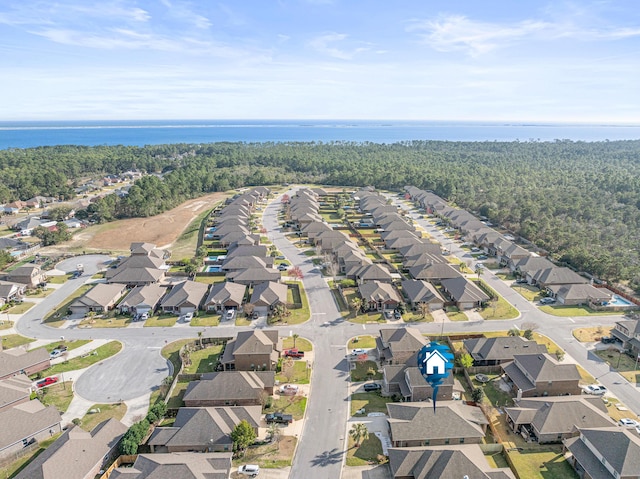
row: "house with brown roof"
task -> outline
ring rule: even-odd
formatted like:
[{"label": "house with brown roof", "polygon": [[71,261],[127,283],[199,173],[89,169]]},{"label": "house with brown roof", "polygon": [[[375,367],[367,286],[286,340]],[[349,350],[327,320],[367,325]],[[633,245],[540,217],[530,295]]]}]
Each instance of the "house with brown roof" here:
[{"label": "house with brown roof", "polygon": [[275,371],[226,371],[203,374],[200,380],[190,382],[184,394],[183,400],[186,407],[242,406],[257,405],[263,405],[265,397],[273,395],[275,380]]},{"label": "house with brown roof", "polygon": [[355,275],[356,280],[358,284],[362,284],[373,281],[391,283],[393,279],[392,275],[386,267],[380,264],[369,264],[362,267]]},{"label": "house with brown roof", "polygon": [[288,287],[286,284],[268,281],[256,284],[253,289],[249,302],[254,306],[254,311],[263,314],[267,314],[275,308],[279,304],[286,304]]},{"label": "house with brown roof", "polygon": [[474,338],[463,340],[464,347],[474,360],[473,366],[491,366],[504,364],[513,360],[515,355],[526,354],[543,354],[548,352],[546,346],[519,336],[507,336],[503,337],[486,337]]},{"label": "house with brown roof", "polygon": [[237,424],[244,420],[248,422],[257,435],[261,417],[261,406],[238,406],[234,407],[183,407],[178,410],[173,426],[167,427],[156,427],[147,443],[152,453],[195,452],[231,452],[233,448],[233,442],[230,435]]},{"label": "house with brown roof", "polygon": [[580,428],[577,436],[564,440],[564,449],[570,453],[568,461],[579,476],[585,479],[631,479],[640,477],[640,438],[635,431],[614,426],[603,428]]},{"label": "house with brown roof", "polygon": [[251,267],[245,269],[232,271],[228,272],[225,277],[229,281],[247,286],[256,285],[263,282],[279,282],[282,278],[280,272],[271,268],[257,267]]},{"label": "house with brown roof", "polygon": [[0,281],[0,305],[4,304],[11,301],[18,299],[24,295],[26,288],[25,284],[16,283],[5,281]]},{"label": "house with brown roof", "polygon": [[193,313],[200,309],[208,290],[208,284],[187,280],[174,285],[170,292],[164,297],[161,303],[161,307],[164,312],[178,314]]},{"label": "house with brown roof", "polygon": [[133,315],[154,312],[159,304],[161,299],[168,289],[157,284],[152,284],[144,286],[137,286],[130,290],[126,297],[119,303],[118,308],[121,313],[125,314],[130,313]]},{"label": "house with brown roof", "polygon": [[555,397],[515,399],[515,406],[505,408],[507,423],[515,433],[522,435],[525,439],[539,443],[559,443],[563,440],[575,436],[577,429],[615,426],[615,423],[608,414],[607,409],[601,398],[595,397],[586,398],[571,396],[557,396]]},{"label": "house with brown roof", "polygon": [[20,403],[0,411],[0,423],[2,427],[2,434],[0,434],[0,459],[6,458],[20,451],[26,446],[36,441],[42,441],[61,431],[61,415],[54,406],[45,406],[37,399],[26,402]]},{"label": "house with brown roof", "polygon": [[376,339],[376,347],[379,360],[382,365],[387,364],[398,364],[403,365],[424,346],[430,342],[416,328],[408,327],[395,329],[385,328],[380,329],[379,335]]},{"label": "house with brown roof", "polygon": [[123,295],[126,289],[126,285],[115,283],[111,284],[99,283],[73,302],[69,307],[72,313],[85,315],[90,312],[101,313],[113,309],[118,301]]},{"label": "house with brown roof", "polygon": [[8,273],[5,279],[10,282],[25,284],[28,288],[35,288],[41,283],[46,281],[47,277],[46,273],[41,268],[39,265],[31,264],[25,264]]},{"label": "house with brown roof", "polygon": [[28,464],[21,472],[16,475],[14,479],[84,479],[94,477],[109,464],[118,454],[117,446],[127,429],[121,422],[115,419],[110,419],[101,423],[90,432],[86,432],[79,427],[71,425],[57,440]]},{"label": "house with brown roof", "polygon": [[513,361],[502,366],[507,379],[512,389],[512,393],[517,397],[537,397],[546,396],[579,395],[583,392],[579,385],[581,377],[575,364],[561,364],[545,352],[544,354],[527,354],[515,355]]},{"label": "house with brown roof", "polygon": [[420,280],[425,280],[437,285],[448,279],[455,279],[464,278],[459,271],[459,270],[448,263],[436,262],[428,262],[424,264],[416,264],[409,268],[409,273],[413,279]]},{"label": "house with brown roof", "polygon": [[407,297],[409,306],[414,310],[418,310],[421,304],[427,304],[430,311],[441,309],[444,307],[444,300],[440,294],[432,284],[426,281],[420,280],[405,280],[401,282],[402,288],[406,297]]},{"label": "house with brown roof", "polygon": [[554,267],[547,268],[530,273],[527,274],[527,280],[530,284],[538,286],[540,289],[544,289],[554,285],[581,284],[585,284],[589,282],[587,279],[579,275],[568,268],[553,266]]},{"label": "house with brown roof", "polygon": [[[383,379],[382,390],[384,395],[397,396],[401,397],[404,402],[415,402],[429,400],[433,399],[433,387],[427,382],[418,369],[417,365],[416,354],[409,359],[405,365],[387,365],[383,366]],[[437,400],[451,400],[453,396],[454,384],[454,379],[453,375],[448,375],[438,387],[438,395]]]},{"label": "house with brown roof", "polygon": [[247,287],[245,285],[232,282],[224,282],[213,284],[204,303],[204,309],[208,311],[222,311],[226,309],[239,309],[243,303]]},{"label": "house with brown roof", "polygon": [[20,374],[31,375],[50,367],[50,357],[48,352],[45,348],[40,348],[29,351],[19,347],[6,350],[1,350],[1,342],[0,344],[0,380]]},{"label": "house with brown roof", "polygon": [[565,284],[549,286],[547,289],[552,297],[556,298],[558,304],[565,305],[600,305],[605,304],[612,299],[613,293],[605,288],[597,288],[590,284],[582,283],[576,284]]},{"label": "house with brown roof", "polygon": [[203,453],[183,452],[170,453],[138,454],[134,463],[131,467],[120,467],[113,470],[108,479],[144,479],[148,478],[163,479],[194,478],[211,479],[226,479],[230,477],[232,465],[232,452]]},{"label": "house with brown roof", "polygon": [[389,465],[393,479],[462,479],[466,478],[473,479],[515,479],[513,472],[508,468],[494,468],[490,466],[480,446],[476,444],[461,444],[455,445],[451,444],[446,446],[399,448],[389,448]]},{"label": "house with brown roof", "polygon": [[611,331],[611,335],[621,341],[623,349],[631,349],[634,354],[640,355],[640,321],[635,319],[631,319],[627,320],[617,321],[615,326]]},{"label": "house with brown roof", "polygon": [[28,401],[33,388],[33,382],[24,374],[20,374],[0,381],[0,412],[6,409]]},{"label": "house with brown roof", "polygon": [[123,260],[116,268],[111,268],[106,271],[105,276],[107,283],[120,283],[131,287],[148,285],[161,281],[164,277],[168,267],[165,263],[167,253],[157,248],[152,243],[132,243],[130,247],[131,255]]},{"label": "house with brown roof", "polygon": [[490,297],[481,289],[465,277],[462,276],[454,278],[441,280],[443,291],[447,294],[460,310],[464,310],[482,307],[483,303],[489,301]]},{"label": "house with brown roof", "polygon": [[391,283],[387,283],[378,281],[371,281],[358,285],[358,291],[365,304],[364,309],[371,311],[387,311],[396,309],[402,301],[402,297]]},{"label": "house with brown roof", "polygon": [[479,407],[464,404],[460,401],[447,401],[437,403],[435,414],[433,408],[433,404],[429,402],[395,403],[387,403],[388,422],[392,447],[406,447],[469,444],[479,444],[485,436],[488,421]]},{"label": "house with brown roof", "polygon": [[238,333],[235,339],[228,341],[222,357],[220,361],[223,365],[225,370],[251,371],[260,370],[267,370],[271,371],[275,370],[282,348],[282,341],[278,336],[278,330],[261,330],[257,329],[252,331],[242,331]]}]

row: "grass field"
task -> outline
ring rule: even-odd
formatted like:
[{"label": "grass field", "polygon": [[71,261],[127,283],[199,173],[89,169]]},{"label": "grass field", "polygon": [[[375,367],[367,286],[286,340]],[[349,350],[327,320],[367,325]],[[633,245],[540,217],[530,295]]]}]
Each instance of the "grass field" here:
[{"label": "grass field", "polygon": [[22,336],[18,334],[11,334],[9,335],[1,336],[3,349],[9,349],[17,347],[35,341],[35,339]]},{"label": "grass field", "polygon": [[555,316],[562,317],[585,316],[594,316],[617,315],[621,315],[621,312],[609,311],[597,311],[585,306],[565,306],[559,305],[555,306],[551,305],[540,306],[540,310],[544,312]]},{"label": "grass field", "polygon": [[122,344],[118,341],[112,341],[98,348],[92,353],[87,355],[74,358],[52,366],[48,369],[42,372],[42,376],[48,376],[84,368],[88,367],[112,356],[118,353],[122,348]]},{"label": "grass field", "polygon": [[364,466],[377,461],[378,456],[382,454],[382,445],[380,441],[373,432],[370,432],[367,439],[361,440],[361,444],[357,447],[353,438],[349,434],[346,462],[346,466]]},{"label": "grass field", "polygon": [[174,315],[162,315],[158,316],[153,316],[146,320],[143,327],[170,327],[174,326],[177,321],[179,317]]},{"label": "grass field", "polygon": [[71,277],[73,273],[67,273],[69,274],[61,275],[57,275],[51,276],[48,278],[48,282],[52,284],[62,284],[69,280]]},{"label": "grass field", "polygon": [[375,361],[366,360],[364,361],[354,361],[355,367],[351,371],[351,380],[354,382],[365,381],[371,379],[377,380],[382,379],[382,373],[377,368]]},{"label": "grass field", "polygon": [[577,479],[578,476],[562,454],[562,445],[556,446],[541,446],[534,448],[523,448],[522,451],[509,451],[507,452],[518,473],[518,477],[529,479]]},{"label": "grass field", "polygon": [[38,396],[41,402],[46,406],[54,406],[62,414],[67,410],[74,396],[73,389],[71,381],[65,381],[64,383],[60,382],[39,390],[38,391]]},{"label": "grass field", "polygon": [[294,420],[299,420],[303,418],[306,407],[307,401],[305,397],[298,395],[294,396],[282,396],[272,401],[270,407],[264,409],[264,413],[280,412],[286,414],[291,414]]},{"label": "grass field", "polygon": [[172,256],[174,259],[189,258],[195,256],[197,245],[199,232],[202,222],[206,220],[216,206],[221,202],[217,202],[194,218],[188,224],[182,233],[172,246]]},{"label": "grass field", "polygon": [[189,381],[182,381],[176,383],[171,395],[168,400],[167,403],[168,408],[179,408],[183,406],[183,397],[186,390],[189,384]]},{"label": "grass field", "polygon": [[51,311],[45,316],[44,321],[48,326],[55,327],[60,327],[64,323],[63,319],[67,313],[70,304],[78,298],[83,295],[92,288],[92,285],[82,285],[72,294],[64,300],[61,304]]},{"label": "grass field", "polygon": [[[283,468],[291,465],[297,442],[297,438],[293,436],[281,436],[277,442],[272,442],[257,446],[252,446],[247,449],[243,457],[237,460],[237,465],[234,461],[234,466],[250,463],[257,464],[263,469],[278,468]],[[233,475],[230,477],[237,477]]]},{"label": "grass field", "polygon": [[[284,360],[282,366],[282,371],[276,375],[276,379],[282,383],[287,382],[301,384],[309,384],[310,369],[307,366],[307,361],[303,360],[297,360],[291,359],[288,364],[288,360]],[[290,364],[290,366],[286,365]]]},{"label": "grass field", "polygon": [[12,314],[22,314],[29,310],[29,309],[35,305],[35,303],[25,301],[25,302],[15,304],[15,305],[4,311],[5,313]]},{"label": "grass field", "polygon": [[590,342],[599,341],[603,337],[609,336],[613,327],[609,326],[595,326],[597,327],[580,328],[572,331],[573,336],[580,342]]},{"label": "grass field", "polygon": [[490,303],[487,307],[481,310],[480,315],[486,320],[507,320],[516,318],[519,314],[518,310],[505,300],[502,296],[498,295],[498,300],[494,308],[494,304]]},{"label": "grass field", "polygon": [[132,322],[131,316],[126,315],[121,315],[110,318],[90,317],[83,319],[79,324],[79,328],[121,328],[125,327]]},{"label": "grass field", "polygon": [[353,338],[349,341],[348,348],[349,349],[361,348],[362,349],[372,349],[376,347],[376,342],[375,337],[368,335],[364,335],[362,336],[357,336]]},{"label": "grass field", "polygon": [[351,408],[350,412],[351,416],[360,416],[355,412],[363,408],[365,409],[365,415],[372,412],[381,412],[386,414],[387,412],[386,404],[393,401],[390,397],[384,397],[375,392],[368,392],[364,393],[354,393],[351,397]]},{"label": "grass field", "polygon": [[165,346],[161,351],[162,357],[170,361],[173,370],[172,374],[175,376],[180,369],[182,364],[181,360],[179,356],[179,351],[181,347],[190,342],[195,340],[195,338],[190,339],[185,339],[174,341]]},{"label": "grass field", "polygon": [[222,345],[214,345],[207,348],[192,352],[188,355],[192,364],[184,367],[183,373],[187,374],[213,372],[218,360],[220,354],[222,350]]},{"label": "grass field", "polygon": [[99,424],[107,419],[114,418],[119,420],[123,418],[127,410],[126,403],[122,402],[121,403],[107,404],[95,404],[89,408],[89,411],[93,410],[97,411],[93,413],[86,412],[88,413],[81,419],[80,427],[86,431],[89,432]]},{"label": "grass field", "polygon": [[[299,337],[295,341],[295,349],[298,349],[299,351],[308,352],[313,350],[312,344],[309,340]],[[290,336],[283,339],[283,349],[289,349],[294,348],[294,338]]]}]

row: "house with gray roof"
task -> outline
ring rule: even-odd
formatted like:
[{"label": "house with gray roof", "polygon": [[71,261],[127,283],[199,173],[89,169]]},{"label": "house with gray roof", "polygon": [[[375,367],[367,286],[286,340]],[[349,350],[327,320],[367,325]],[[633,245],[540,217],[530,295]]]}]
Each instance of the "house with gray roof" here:
[{"label": "house with gray roof", "polygon": [[477,444],[453,444],[445,446],[400,448],[389,448],[389,463],[392,479],[462,479],[466,478],[475,479],[515,479],[513,472],[508,468],[494,468],[489,465],[483,452]]},{"label": "house with gray roof", "polygon": [[405,327],[396,329],[384,328],[380,329],[379,335],[376,339],[376,349],[379,360],[382,365],[388,364],[403,365],[424,346],[430,341],[420,333],[420,331],[412,327]]},{"label": "house with gray roof", "polygon": [[287,297],[288,287],[286,284],[268,281],[259,283],[254,286],[249,302],[254,306],[254,311],[261,313],[268,313],[274,309],[279,304],[287,304]]},{"label": "house with gray roof", "polygon": [[0,410],[0,424],[2,424],[2,434],[0,434],[0,459],[4,459],[20,451],[26,446],[34,441],[42,441],[61,431],[61,415],[54,406],[45,406],[37,399],[17,404],[11,407]]},{"label": "house with gray roof", "polygon": [[225,278],[229,281],[247,286],[250,286],[265,282],[277,283],[283,278],[280,272],[271,268],[256,267],[246,268],[246,269],[231,271],[226,274]]},{"label": "house with gray roof", "polygon": [[571,396],[557,396],[555,397],[515,399],[515,406],[505,408],[507,423],[515,433],[520,434],[528,440],[540,443],[558,443],[565,439],[575,436],[577,429],[615,426],[615,423],[607,413],[607,409],[601,398],[595,397],[586,398]]},{"label": "house with gray roof", "polygon": [[386,267],[380,264],[370,264],[364,266],[357,272],[355,276],[358,283],[361,284],[372,281],[391,283],[393,279],[392,275]]},{"label": "house with gray roof", "polygon": [[228,309],[239,309],[243,303],[247,287],[246,285],[232,282],[222,282],[213,284],[204,303],[204,309],[210,312],[215,311],[219,312]]},{"label": "house with gray roof", "polygon": [[402,301],[402,297],[391,283],[387,283],[376,281],[371,281],[359,285],[358,290],[361,297],[365,303],[364,309],[368,311],[378,311],[395,310]]},{"label": "house with gray roof", "polygon": [[126,297],[118,304],[118,310],[123,314],[129,313],[133,315],[154,312],[160,303],[161,299],[168,289],[157,284],[151,284],[144,286],[137,286],[130,290]]},{"label": "house with gray roof", "polygon": [[459,271],[459,270],[448,263],[436,262],[432,263],[428,263],[414,266],[409,268],[409,273],[412,278],[418,280],[424,280],[429,281],[434,284],[440,284],[446,280],[464,278]]},{"label": "house with gray roof", "polygon": [[533,274],[537,271],[553,267],[555,265],[550,260],[545,257],[530,255],[510,263],[510,269],[519,274],[526,279],[528,274]]},{"label": "house with gray roof", "polygon": [[170,292],[164,297],[161,303],[161,307],[164,312],[178,314],[193,313],[200,309],[208,290],[208,284],[191,281],[184,281],[174,285]]},{"label": "house with gray roof", "polygon": [[612,299],[613,293],[605,288],[597,288],[590,284],[582,283],[576,284],[566,284],[552,285],[546,288],[552,297],[556,298],[559,304],[566,305],[604,305]]},{"label": "house with gray roof", "polygon": [[251,331],[244,331],[238,332],[237,337],[227,342],[223,355],[220,360],[226,370],[252,371],[257,370],[275,370],[282,348],[282,340],[279,338],[277,330],[265,330],[258,329]]},{"label": "house with gray roof", "polygon": [[130,287],[141,286],[156,283],[162,280],[169,267],[165,264],[166,252],[156,248],[152,243],[132,243],[130,249],[131,255],[123,260],[116,268],[110,268],[105,272],[106,283],[119,283],[124,284]]},{"label": "house with gray roof", "polygon": [[262,405],[266,396],[272,396],[275,382],[275,371],[228,371],[203,374],[199,381],[190,381],[183,398],[185,406],[192,407],[237,406]]},{"label": "house with gray roof", "polygon": [[24,295],[26,288],[25,284],[16,283],[5,281],[0,281],[0,305],[4,304],[11,301],[18,299]]},{"label": "house with gray roof", "polygon": [[88,314],[89,312],[102,313],[113,309],[118,301],[124,294],[126,289],[125,285],[117,283],[110,284],[98,283],[91,289],[74,301],[69,307],[72,313],[84,315]]},{"label": "house with gray roof", "polygon": [[229,479],[232,466],[232,452],[203,453],[183,452],[171,453],[138,454],[133,465],[129,467],[119,467],[113,470],[108,479],[175,479],[179,478],[200,479]]},{"label": "house with gray roof", "polygon": [[581,284],[585,284],[589,282],[587,279],[579,275],[568,268],[555,266],[527,274],[527,279],[530,284],[538,286],[540,289],[544,289],[554,285]]},{"label": "house with gray roof", "polygon": [[420,239],[419,239],[414,235],[411,236],[403,237],[392,239],[388,239],[384,240],[386,250],[398,250],[398,251],[402,248],[411,247],[415,245],[421,245],[426,244]]},{"label": "house with gray roof", "polygon": [[611,335],[621,341],[623,349],[631,349],[636,354],[640,354],[640,321],[635,319],[631,319],[627,320],[617,321],[615,326],[611,331]]},{"label": "house with gray roof", "polygon": [[[226,272],[244,270],[251,268],[260,268],[264,269],[273,265],[273,258],[268,257],[246,256],[233,256],[224,260],[221,266],[221,271]],[[267,262],[267,258],[269,258],[270,262]]]},{"label": "house with gray roof", "polygon": [[421,304],[427,304],[430,311],[441,309],[444,307],[444,300],[434,286],[430,282],[419,280],[405,280],[400,283],[410,306],[414,310],[418,310]]},{"label": "house with gray roof", "polygon": [[20,374],[31,375],[50,367],[50,357],[48,351],[44,348],[39,348],[29,351],[27,351],[21,347],[3,350],[0,341],[0,380]]},{"label": "house with gray roof", "polygon": [[117,445],[128,428],[116,419],[110,419],[101,423],[90,432],[86,432],[79,427],[72,425],[51,445],[34,459],[17,475],[14,479],[83,479],[96,476],[103,469],[109,465],[118,454]]},{"label": "house with gray roof", "polygon": [[41,268],[39,265],[31,264],[25,264],[13,270],[6,275],[6,281],[23,284],[30,288],[34,288],[47,279],[47,275]]},{"label": "house with gray roof", "polygon": [[423,242],[406,245],[399,248],[399,252],[405,259],[423,254],[429,254],[438,256],[442,258],[442,247],[440,244],[423,241]]},{"label": "house with gray roof", "polygon": [[592,479],[632,479],[640,477],[640,436],[634,431],[614,426],[603,428],[580,428],[577,436],[564,440],[564,446],[571,456],[567,459],[580,477]]},{"label": "house with gray roof", "polygon": [[[383,366],[383,381],[382,388],[384,395],[400,397],[406,402],[413,402],[424,401],[433,399],[433,388],[425,379],[420,372],[417,366],[417,354],[415,354],[403,365],[387,365]],[[438,388],[438,401],[447,400],[451,400],[453,396],[454,384],[454,378],[451,374],[446,377]]]},{"label": "house with gray roof", "polygon": [[482,307],[483,304],[491,298],[480,288],[463,276],[460,276],[455,278],[443,279],[441,283],[444,292],[447,294],[460,310],[464,310]]},{"label": "house with gray roof", "polygon": [[24,374],[20,374],[0,381],[0,412],[4,410],[25,402],[29,401],[33,386],[33,382]]},{"label": "house with gray roof", "polygon": [[512,361],[515,355],[526,354],[543,354],[548,352],[546,346],[519,336],[507,336],[503,337],[489,337],[473,338],[464,340],[463,344],[466,350],[472,357],[474,361],[472,366],[491,366],[503,364]]},{"label": "house with gray roof", "polygon": [[435,414],[433,408],[433,404],[429,402],[395,403],[387,403],[388,422],[392,447],[407,447],[458,444],[479,444],[485,436],[488,421],[479,407],[464,404],[460,401],[447,401],[437,403]]},{"label": "house with gray roof", "polygon": [[579,395],[583,392],[579,385],[581,377],[575,364],[561,364],[545,352],[544,354],[529,354],[515,355],[513,361],[502,366],[508,382],[511,386],[513,395],[517,397],[536,397],[570,395]]},{"label": "house with gray roof", "polygon": [[233,442],[230,435],[237,424],[245,419],[257,434],[260,423],[262,407],[258,406],[212,407],[183,407],[178,410],[173,426],[167,427],[156,427],[147,443],[152,453],[195,452],[231,452],[233,448]]}]

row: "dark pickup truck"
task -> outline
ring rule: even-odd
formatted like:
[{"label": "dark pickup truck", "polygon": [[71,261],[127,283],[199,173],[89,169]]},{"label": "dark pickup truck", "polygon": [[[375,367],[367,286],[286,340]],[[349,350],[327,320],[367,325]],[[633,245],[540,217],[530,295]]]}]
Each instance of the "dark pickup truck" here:
[{"label": "dark pickup truck", "polygon": [[303,358],[304,356],[304,352],[297,349],[289,349],[284,351],[284,355],[285,357],[298,358]]},{"label": "dark pickup truck", "polygon": [[275,423],[288,424],[294,421],[292,415],[279,413],[266,414],[265,419],[268,424],[271,423]]}]

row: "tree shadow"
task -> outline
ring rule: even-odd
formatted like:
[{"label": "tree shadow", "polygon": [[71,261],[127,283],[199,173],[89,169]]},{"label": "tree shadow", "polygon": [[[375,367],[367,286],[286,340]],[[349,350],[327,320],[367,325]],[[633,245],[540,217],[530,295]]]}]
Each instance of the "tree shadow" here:
[{"label": "tree shadow", "polygon": [[312,466],[326,467],[326,466],[342,462],[342,459],[344,452],[335,448],[329,451],[325,451],[317,455],[311,460]]}]

